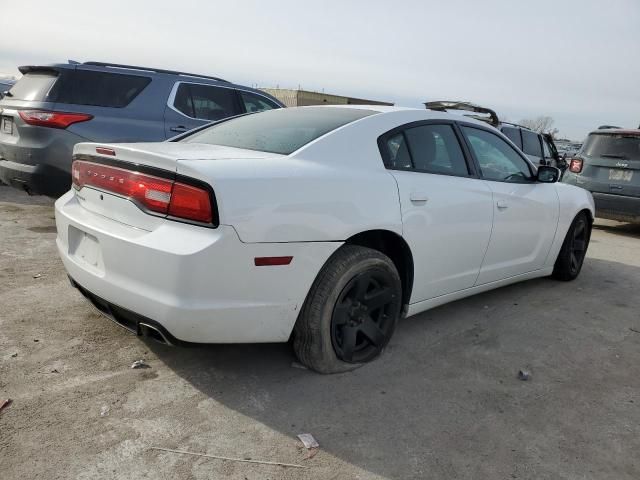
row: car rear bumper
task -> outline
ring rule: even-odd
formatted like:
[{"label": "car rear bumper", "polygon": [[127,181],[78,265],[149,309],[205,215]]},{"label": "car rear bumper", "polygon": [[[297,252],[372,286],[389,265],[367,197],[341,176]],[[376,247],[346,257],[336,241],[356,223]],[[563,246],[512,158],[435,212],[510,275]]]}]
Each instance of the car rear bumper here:
[{"label": "car rear bumper", "polygon": [[[171,339],[181,342],[222,343],[284,342],[288,340],[302,305],[318,271],[333,252],[340,246],[340,242],[315,242],[247,244],[240,241],[234,228],[225,224],[213,230],[167,220],[152,231],[141,230],[90,212],[80,205],[73,190],[56,201],[57,246],[64,265],[75,286],[99,308],[102,301],[104,313],[139,334],[139,323],[149,320]],[[287,266],[255,267],[254,258],[268,256],[293,256],[293,261]]]},{"label": "car rear bumper", "polygon": [[19,189],[24,190],[31,194],[37,194],[50,196],[56,198],[69,190],[71,183],[70,173],[58,169],[49,165],[42,164],[36,165],[28,165],[6,160],[0,158],[0,181]]},{"label": "car rear bumper", "polygon": [[595,203],[597,217],[629,222],[640,222],[640,197],[635,197],[620,195],[616,195],[594,192],[592,193]]}]

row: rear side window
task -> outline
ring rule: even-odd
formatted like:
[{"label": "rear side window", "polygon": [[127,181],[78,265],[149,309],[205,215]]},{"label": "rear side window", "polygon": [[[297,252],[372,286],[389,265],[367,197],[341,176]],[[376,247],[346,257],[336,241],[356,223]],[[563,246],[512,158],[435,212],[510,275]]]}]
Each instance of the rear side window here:
[{"label": "rear side window", "polygon": [[80,105],[120,108],[127,107],[144,89],[152,80],[148,77],[132,75],[84,70],[76,70],[67,74],[63,78],[64,85],[56,88],[59,92],[57,102]]},{"label": "rear side window", "polygon": [[543,158],[541,144],[540,140],[539,135],[534,132],[526,130],[522,130],[523,146],[522,150],[529,155],[535,156],[539,158]]},{"label": "rear side window", "polygon": [[386,168],[399,169],[411,169],[413,166],[407,143],[404,134],[400,132],[388,138],[386,142],[386,146],[388,154],[384,164],[388,167]]},{"label": "rear side window", "polygon": [[232,119],[212,126],[188,136],[180,141],[191,143],[201,143],[219,145],[287,155],[327,133],[340,127],[375,113],[371,110],[351,108],[326,107],[306,107],[294,109],[275,109],[263,112],[258,115],[247,115]]},{"label": "rear side window", "polygon": [[238,113],[235,105],[235,95],[234,90],[226,88],[197,84],[181,83],[178,88],[174,102],[174,107],[182,113],[192,118],[215,121],[223,119],[234,115]]},{"label": "rear side window", "polygon": [[11,94],[8,98],[27,101],[54,101],[49,99],[49,93],[58,78],[58,73],[53,71],[29,72],[22,76],[20,80],[9,90]]},{"label": "rear side window", "polygon": [[511,127],[503,127],[501,130],[503,134],[513,142],[518,148],[522,149],[522,140],[520,134],[520,129],[515,128]]},{"label": "rear side window", "polygon": [[626,160],[640,160],[640,135],[622,134],[590,134],[581,150],[581,154],[588,156],[598,156],[608,158],[616,158]]},{"label": "rear side window", "polygon": [[260,95],[249,92],[243,91],[239,91],[246,112],[250,113],[273,109],[276,108],[280,108],[276,103]]},{"label": "rear side window", "polygon": [[405,134],[415,170],[430,173],[455,175],[468,175],[468,169],[460,146],[452,127],[448,125],[424,125],[406,129]]}]

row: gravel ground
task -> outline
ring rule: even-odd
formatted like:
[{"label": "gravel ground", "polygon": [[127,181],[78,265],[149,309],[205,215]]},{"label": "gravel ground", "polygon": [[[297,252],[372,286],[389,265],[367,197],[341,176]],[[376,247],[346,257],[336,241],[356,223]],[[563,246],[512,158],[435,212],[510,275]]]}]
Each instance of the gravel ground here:
[{"label": "gravel ground", "polygon": [[[14,403],[0,413],[0,478],[5,479],[297,479],[423,479],[427,478],[498,479],[640,479],[640,227],[598,220],[583,272],[576,282],[562,283],[547,279],[533,280],[456,302],[401,322],[385,354],[377,361],[354,372],[326,377],[292,366],[294,358],[288,345],[241,345],[178,349],[140,340],[95,313],[68,281],[56,253],[52,202],[0,186],[0,399],[12,398]],[[218,455],[302,464],[305,470],[217,460],[151,450],[156,446]],[[305,431],[313,434],[322,447],[312,459],[295,436]],[[532,378],[525,383],[516,378],[519,369],[529,369]],[[143,358],[151,368],[132,370],[131,363]]]}]

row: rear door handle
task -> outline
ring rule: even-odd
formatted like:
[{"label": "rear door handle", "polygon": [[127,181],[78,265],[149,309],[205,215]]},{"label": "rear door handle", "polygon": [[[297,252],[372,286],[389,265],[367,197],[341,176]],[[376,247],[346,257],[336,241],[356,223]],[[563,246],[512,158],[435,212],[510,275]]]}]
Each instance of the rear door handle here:
[{"label": "rear door handle", "polygon": [[184,126],[176,126],[170,128],[170,131],[180,133],[186,132],[187,130],[188,129]]},{"label": "rear door handle", "polygon": [[507,202],[502,200],[498,200],[496,206],[497,204],[497,208],[501,210],[507,209],[509,206]]},{"label": "rear door handle", "polygon": [[410,197],[409,197],[412,202],[419,203],[426,203],[429,199],[427,195],[423,192],[414,191],[410,193]]}]

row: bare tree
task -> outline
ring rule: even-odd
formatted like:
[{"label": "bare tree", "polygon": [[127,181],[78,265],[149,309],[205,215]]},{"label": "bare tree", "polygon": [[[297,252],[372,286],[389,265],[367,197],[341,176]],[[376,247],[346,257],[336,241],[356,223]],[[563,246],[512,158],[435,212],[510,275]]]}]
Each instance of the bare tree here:
[{"label": "bare tree", "polygon": [[[524,119],[519,122],[521,125],[540,133],[546,132],[550,132],[552,126],[554,122],[554,118],[547,116],[541,116],[531,119]],[[552,134],[557,133],[557,129],[553,129],[555,130],[551,132]]]}]

